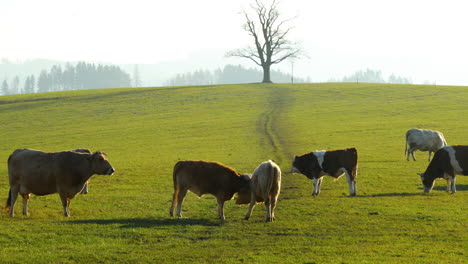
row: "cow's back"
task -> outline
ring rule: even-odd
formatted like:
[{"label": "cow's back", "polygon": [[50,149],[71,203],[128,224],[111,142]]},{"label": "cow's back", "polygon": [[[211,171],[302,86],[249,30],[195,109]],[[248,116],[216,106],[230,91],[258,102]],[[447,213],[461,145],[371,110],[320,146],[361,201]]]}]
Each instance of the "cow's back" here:
[{"label": "cow's back", "polygon": [[47,153],[40,151],[29,149],[18,149],[11,154],[8,160],[8,170],[10,185],[17,184],[23,185],[37,195],[43,195],[53,193],[56,191],[55,184],[56,186],[55,176],[52,169],[53,165],[53,153]]},{"label": "cow's back", "polygon": [[406,137],[407,143],[410,147],[419,149],[423,151],[427,151],[430,150],[434,152],[443,147],[447,145],[446,141],[442,133],[438,131],[427,130],[423,129],[411,129],[407,131]]},{"label": "cow's back", "polygon": [[226,199],[231,199],[233,194],[239,190],[240,182],[240,175],[233,169],[216,162],[198,161],[178,161],[174,167],[173,179],[175,188],[178,187],[185,188],[200,196],[207,193],[217,196],[221,192],[226,194]]},{"label": "cow's back", "polygon": [[351,169],[357,166],[357,152],[356,148],[346,148],[348,149],[327,151],[325,154],[325,156],[323,164],[323,170],[325,171],[329,171],[331,166],[337,166],[343,167],[347,169]]},{"label": "cow's back", "polygon": [[251,181],[251,187],[255,188],[256,202],[263,202],[265,198],[270,195],[276,197],[279,195],[281,184],[281,171],[278,165],[270,160],[262,163],[254,170]]},{"label": "cow's back", "polygon": [[89,174],[89,164],[86,164],[86,155],[67,151],[62,152],[50,153],[29,149],[20,149],[13,152],[9,158],[8,165],[10,185],[19,184],[27,188],[27,190],[36,195],[45,195],[57,192],[57,186],[72,186],[81,184],[83,180],[83,176]]}]

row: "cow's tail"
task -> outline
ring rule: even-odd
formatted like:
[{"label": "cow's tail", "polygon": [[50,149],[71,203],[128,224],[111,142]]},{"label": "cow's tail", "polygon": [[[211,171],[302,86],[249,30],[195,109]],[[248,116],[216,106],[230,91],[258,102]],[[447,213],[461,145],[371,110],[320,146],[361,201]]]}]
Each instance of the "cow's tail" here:
[{"label": "cow's tail", "polygon": [[406,137],[405,144],[405,158],[407,156],[408,146],[408,138],[409,134],[407,131],[406,135],[405,139]]},{"label": "cow's tail", "polygon": [[353,167],[351,173],[352,179],[355,180],[356,180],[357,176],[358,162],[358,156],[357,149],[355,148],[351,148],[352,153]]},{"label": "cow's tail", "polygon": [[177,178],[176,176],[180,170],[182,166],[182,162],[180,161],[176,163],[173,170],[173,180],[174,188],[176,188],[177,184]]},{"label": "cow's tail", "polygon": [[8,196],[6,203],[5,210],[9,211],[8,210],[10,209],[11,205],[11,188],[10,188]]},{"label": "cow's tail", "polygon": [[268,162],[268,176],[270,176],[265,178],[267,178],[266,187],[264,195],[264,199],[268,197],[272,189],[273,185],[273,184],[276,180],[278,176],[276,171],[273,165],[270,160],[270,162]]}]

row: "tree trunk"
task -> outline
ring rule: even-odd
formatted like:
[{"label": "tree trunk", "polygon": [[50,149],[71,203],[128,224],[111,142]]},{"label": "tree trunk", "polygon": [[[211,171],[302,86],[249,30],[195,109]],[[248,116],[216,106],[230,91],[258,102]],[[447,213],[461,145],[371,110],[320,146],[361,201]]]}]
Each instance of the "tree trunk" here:
[{"label": "tree trunk", "polygon": [[263,79],[262,83],[272,83],[270,76],[270,65],[263,65]]}]

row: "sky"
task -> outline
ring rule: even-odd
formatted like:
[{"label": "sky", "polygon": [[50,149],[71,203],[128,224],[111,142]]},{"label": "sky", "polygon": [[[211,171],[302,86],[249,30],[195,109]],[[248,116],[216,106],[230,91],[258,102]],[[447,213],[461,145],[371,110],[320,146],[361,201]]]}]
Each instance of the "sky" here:
[{"label": "sky", "polygon": [[[251,0],[40,0],[0,0],[0,57],[15,61],[23,61],[38,58],[71,61],[104,62],[119,64],[150,64],[168,61],[185,61],[197,68],[218,68],[226,64],[237,64],[240,60],[223,56],[227,51],[252,45],[251,37],[241,28],[245,21],[240,11],[250,9]],[[384,76],[394,74],[412,79],[413,83],[432,83],[452,85],[468,85],[468,2],[464,0],[301,0],[281,0],[279,4],[280,18],[292,19],[287,25],[293,27],[288,39],[299,43],[308,56],[293,62],[286,61],[272,68],[290,72],[293,68],[294,74],[318,82],[341,78],[357,71],[366,69],[381,70]],[[251,61],[244,60],[245,65],[256,67]],[[193,57],[199,58],[190,62]]]}]

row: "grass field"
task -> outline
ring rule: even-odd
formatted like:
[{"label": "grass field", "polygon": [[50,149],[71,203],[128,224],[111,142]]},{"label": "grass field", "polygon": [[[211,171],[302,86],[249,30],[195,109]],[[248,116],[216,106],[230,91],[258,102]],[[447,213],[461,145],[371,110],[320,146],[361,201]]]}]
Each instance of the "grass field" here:
[{"label": "grass field", "polygon": [[[442,131],[449,144],[468,144],[468,111],[465,101],[468,96],[468,87],[367,84],[268,84],[97,90],[0,97],[0,193],[0,202],[5,203],[8,193],[7,158],[16,148],[33,148],[51,152],[79,148],[105,151],[117,172],[112,176],[95,176],[90,180],[90,194],[77,196],[71,203],[71,218],[64,218],[58,194],[31,198],[28,218],[21,215],[21,201],[17,202],[15,218],[8,218],[6,212],[0,215],[0,263],[312,263],[467,263],[468,242],[467,213],[468,177],[457,176],[457,193],[452,195],[445,193],[445,180],[438,180],[431,194],[424,194],[418,174],[427,167],[427,153],[416,152],[417,161],[406,162],[404,155],[404,136],[407,128],[426,128]],[[183,204],[184,219],[170,218],[169,211],[172,195],[172,169],[177,160],[200,159],[218,161],[235,168],[242,173],[251,173],[263,160],[274,159],[283,170],[282,188],[276,212],[277,222],[264,223],[264,205],[257,205],[249,222],[242,219],[249,207],[235,205],[233,200],[225,204],[226,221],[217,220],[216,201],[212,196],[199,197],[189,192]],[[320,196],[312,197],[312,182],[302,175],[289,173],[293,155],[324,149],[336,149],[356,146],[359,157],[357,197],[348,197],[346,178],[335,181],[330,177],[324,179]]]}]

